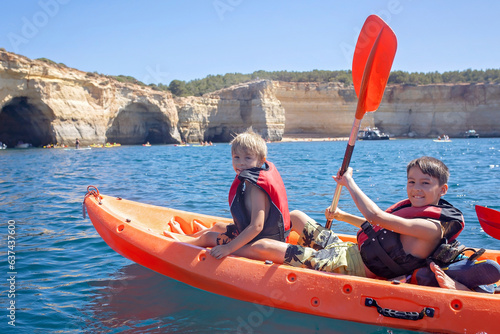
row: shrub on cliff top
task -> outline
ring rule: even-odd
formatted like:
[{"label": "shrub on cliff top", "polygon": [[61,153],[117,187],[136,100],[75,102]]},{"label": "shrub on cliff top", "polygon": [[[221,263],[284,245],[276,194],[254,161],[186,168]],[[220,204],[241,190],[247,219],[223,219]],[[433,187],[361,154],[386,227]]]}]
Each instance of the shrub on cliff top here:
[{"label": "shrub on cliff top", "polygon": [[35,59],[43,62],[44,62],[48,64],[55,65],[56,65],[58,64],[54,61],[47,58],[45,58],[41,57],[43,58],[39,58]]},{"label": "shrub on cliff top", "polygon": [[146,86],[144,83],[131,76],[120,75],[116,76],[110,75],[108,77],[112,78],[120,82],[130,83],[137,84],[142,86]]},{"label": "shrub on cliff top", "polygon": [[174,80],[169,84],[168,88],[175,96],[200,96],[206,93],[229,87],[238,84],[253,80],[262,79],[290,82],[339,82],[347,86],[352,85],[352,75],[350,70],[334,71],[316,70],[304,72],[276,71],[271,72],[260,70],[250,74],[232,73],[228,73],[224,75],[209,75],[203,79],[199,79],[186,82],[179,80]]}]

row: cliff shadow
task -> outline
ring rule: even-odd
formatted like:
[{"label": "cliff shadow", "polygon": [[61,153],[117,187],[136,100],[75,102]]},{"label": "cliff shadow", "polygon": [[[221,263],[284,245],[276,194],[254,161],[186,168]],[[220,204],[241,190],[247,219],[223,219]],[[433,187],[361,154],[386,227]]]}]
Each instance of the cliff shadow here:
[{"label": "cliff shadow", "polygon": [[33,146],[43,146],[56,143],[55,133],[53,129],[52,123],[55,118],[51,108],[40,102],[36,103],[30,102],[26,96],[22,96],[13,98],[0,109],[0,141],[4,143],[9,147],[14,147],[19,143],[31,144]]},{"label": "cliff shadow", "polygon": [[106,132],[106,141],[120,143],[126,145],[136,145],[148,142],[152,144],[162,144],[177,143],[178,141],[172,137],[168,118],[157,106],[141,103],[131,103],[119,111]]}]

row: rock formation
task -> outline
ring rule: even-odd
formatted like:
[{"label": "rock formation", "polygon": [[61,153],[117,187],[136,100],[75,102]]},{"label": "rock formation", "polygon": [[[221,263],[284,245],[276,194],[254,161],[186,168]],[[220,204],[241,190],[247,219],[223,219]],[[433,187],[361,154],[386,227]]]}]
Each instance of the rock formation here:
[{"label": "rock formation", "polygon": [[[475,129],[482,136],[500,136],[500,84],[438,84],[421,86],[409,85],[387,86],[380,108],[374,113],[367,113],[363,119],[362,126],[374,126],[385,132],[398,137],[435,137],[444,134],[454,137],[461,137],[467,129]],[[298,83],[274,82],[276,95],[285,110],[285,136],[332,137],[349,135],[356,110],[357,98],[352,87],[345,88],[336,83]]]},{"label": "rock formation", "polygon": [[[115,142],[123,144],[140,144],[148,141],[155,144],[204,141],[227,142],[236,134],[250,127],[267,139],[275,141],[285,136],[324,137],[345,137],[350,133],[357,101],[353,87],[346,87],[338,83],[295,83],[259,80],[237,85],[198,97],[174,98],[170,93],[135,84],[121,82],[108,76],[84,72],[61,65],[26,58],[0,49],[0,140],[12,148],[20,140],[38,146],[56,143],[72,145],[78,137],[82,145],[94,143]],[[467,129],[476,129],[481,136],[500,136],[500,84],[464,84],[413,86],[388,86],[378,112],[365,114],[362,126],[375,126],[384,132],[403,137],[435,137],[444,134],[454,137],[461,136]]]},{"label": "rock formation", "polygon": [[176,99],[179,116],[179,130],[183,138],[189,141],[207,140],[219,142],[226,142],[231,140],[235,134],[242,132],[250,127],[264,138],[275,141],[281,140],[284,133],[285,111],[280,102],[276,97],[274,85],[271,81],[263,80],[237,85],[198,97],[180,98]]},{"label": "rock formation", "polygon": [[169,93],[156,91],[148,87],[120,82],[105,76],[80,71],[63,66],[30,59],[0,50],[0,140],[12,148],[19,140],[38,146],[50,144],[73,144],[78,137],[82,145],[94,143],[115,142],[126,144],[137,144],[149,141],[157,143],[168,143],[181,142],[177,127],[178,117],[172,97]]}]

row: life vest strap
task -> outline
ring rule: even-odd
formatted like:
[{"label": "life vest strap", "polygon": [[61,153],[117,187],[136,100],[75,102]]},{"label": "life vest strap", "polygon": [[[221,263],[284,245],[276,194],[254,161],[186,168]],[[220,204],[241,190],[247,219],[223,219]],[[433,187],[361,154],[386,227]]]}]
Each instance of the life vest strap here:
[{"label": "life vest strap", "polygon": [[362,229],[368,237],[372,239],[372,243],[377,257],[394,273],[398,276],[404,274],[406,271],[397,263],[390,257],[381,245],[374,230],[372,225],[366,220],[361,226]]}]

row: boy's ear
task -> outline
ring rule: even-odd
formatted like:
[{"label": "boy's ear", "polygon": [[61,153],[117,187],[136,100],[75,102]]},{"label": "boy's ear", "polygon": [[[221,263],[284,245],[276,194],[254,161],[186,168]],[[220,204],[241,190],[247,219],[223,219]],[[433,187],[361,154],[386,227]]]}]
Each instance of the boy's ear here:
[{"label": "boy's ear", "polygon": [[448,187],[448,186],[449,185],[445,184],[441,186],[441,196],[443,196],[447,193]]}]

